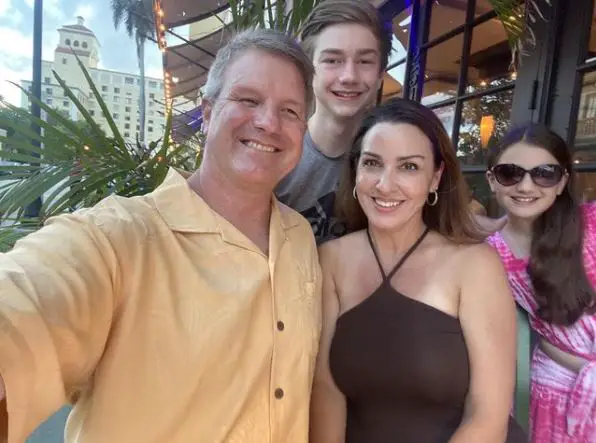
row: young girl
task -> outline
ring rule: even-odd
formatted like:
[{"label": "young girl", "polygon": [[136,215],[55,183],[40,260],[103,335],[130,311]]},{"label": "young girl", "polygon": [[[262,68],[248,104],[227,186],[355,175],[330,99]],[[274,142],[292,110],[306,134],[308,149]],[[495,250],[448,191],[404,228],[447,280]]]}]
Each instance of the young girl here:
[{"label": "young girl", "polygon": [[539,334],[539,343],[533,354],[531,378],[530,425],[532,441],[536,443],[596,443],[596,298],[594,288],[596,284],[596,203],[577,204],[572,193],[573,178],[571,155],[566,143],[548,128],[533,124],[510,131],[505,137],[489,160],[487,178],[499,204],[505,209],[508,221],[503,229],[489,237],[488,241],[499,253],[508,273],[510,285],[517,302],[529,315],[531,326]]}]

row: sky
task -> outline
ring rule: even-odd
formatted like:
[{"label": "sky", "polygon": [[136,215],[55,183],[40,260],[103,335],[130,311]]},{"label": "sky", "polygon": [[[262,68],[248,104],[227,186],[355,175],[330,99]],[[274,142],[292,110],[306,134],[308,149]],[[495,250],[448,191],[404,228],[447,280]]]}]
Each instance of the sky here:
[{"label": "sky", "polygon": [[[82,16],[85,20],[85,26],[94,32],[101,46],[99,68],[138,74],[138,67],[134,42],[126,33],[122,24],[118,32],[114,28],[109,0],[43,0],[43,34],[42,59],[53,61],[54,51],[59,37],[57,29],[63,25],[76,24],[76,16]],[[30,80],[32,75],[33,29],[33,8],[34,0],[0,0],[0,95],[15,105],[20,106],[20,92],[10,81],[18,83],[22,80]],[[162,68],[161,53],[153,42],[149,41],[146,47],[146,76],[162,78]]]}]

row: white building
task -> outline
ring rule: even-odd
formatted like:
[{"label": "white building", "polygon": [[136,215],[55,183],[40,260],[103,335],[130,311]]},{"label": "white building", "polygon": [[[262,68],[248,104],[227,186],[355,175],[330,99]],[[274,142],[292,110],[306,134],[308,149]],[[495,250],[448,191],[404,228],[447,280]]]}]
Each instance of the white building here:
[{"label": "white building", "polygon": [[[54,52],[54,61],[42,61],[42,101],[56,109],[64,111],[74,120],[82,119],[81,114],[69,98],[65,96],[52,71],[56,72],[74,92],[77,98],[85,107],[98,124],[110,135],[111,131],[81,69],[78,65],[75,55],[76,54],[90,74],[120,132],[125,139],[134,140],[140,128],[139,113],[139,91],[140,79],[138,75],[98,68],[100,53],[100,45],[94,33],[84,25],[84,19],[78,16],[76,24],[63,26],[58,29],[60,40]],[[164,105],[164,91],[163,80],[145,77],[146,106],[145,127],[145,141],[149,142],[162,137],[165,124]],[[28,97],[22,93],[22,107],[29,106]],[[31,89],[31,81],[22,81],[22,87]]]}]

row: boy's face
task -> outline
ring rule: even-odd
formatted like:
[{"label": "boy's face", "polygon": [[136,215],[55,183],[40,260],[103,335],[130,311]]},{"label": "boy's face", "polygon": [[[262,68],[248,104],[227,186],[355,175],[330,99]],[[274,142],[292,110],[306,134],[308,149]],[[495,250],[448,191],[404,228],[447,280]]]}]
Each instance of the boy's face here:
[{"label": "boy's face", "polygon": [[374,34],[367,28],[358,24],[341,24],[330,26],[323,30],[316,39],[314,44],[313,61],[315,68],[315,75],[313,85],[317,108],[321,107],[337,119],[351,119],[361,114],[375,103],[377,92],[381,84],[382,74],[380,67],[379,43]]}]

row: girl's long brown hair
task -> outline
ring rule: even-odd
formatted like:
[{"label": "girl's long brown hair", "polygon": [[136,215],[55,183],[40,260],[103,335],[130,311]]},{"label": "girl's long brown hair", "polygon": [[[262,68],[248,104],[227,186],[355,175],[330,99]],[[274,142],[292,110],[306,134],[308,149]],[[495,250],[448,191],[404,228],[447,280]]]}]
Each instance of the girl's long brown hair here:
[{"label": "girl's long brown hair", "polygon": [[439,199],[435,206],[425,205],[422,216],[426,226],[459,243],[481,242],[484,237],[477,225],[469,208],[469,192],[454,149],[448,136],[441,122],[433,112],[419,103],[404,99],[393,99],[371,110],[364,120],[357,133],[347,159],[340,183],[336,200],[336,213],[347,225],[349,231],[361,230],[368,226],[368,221],[360,205],[352,194],[355,183],[357,167],[361,153],[363,137],[378,123],[404,123],[414,125],[423,132],[432,143],[435,167],[439,168],[443,162],[444,170],[437,190]]}]

